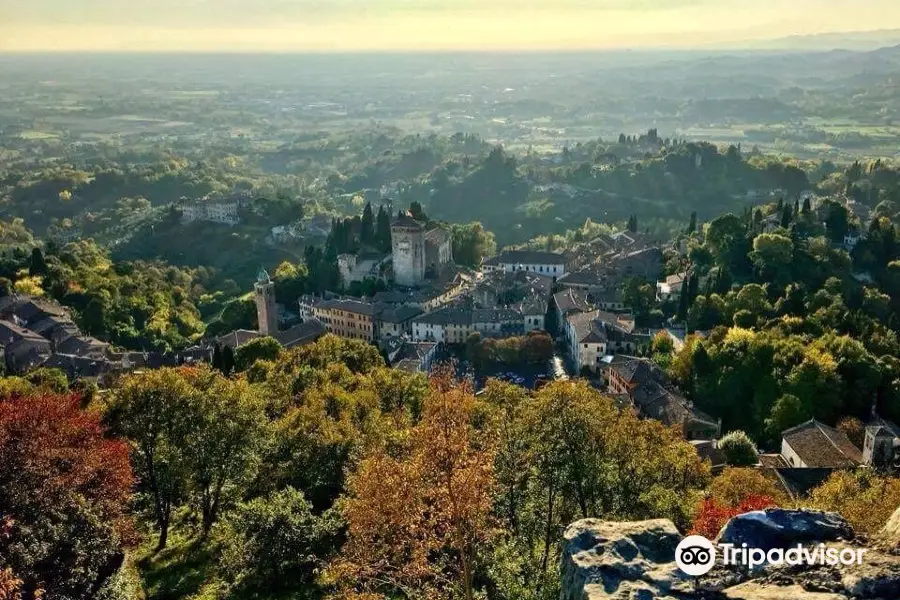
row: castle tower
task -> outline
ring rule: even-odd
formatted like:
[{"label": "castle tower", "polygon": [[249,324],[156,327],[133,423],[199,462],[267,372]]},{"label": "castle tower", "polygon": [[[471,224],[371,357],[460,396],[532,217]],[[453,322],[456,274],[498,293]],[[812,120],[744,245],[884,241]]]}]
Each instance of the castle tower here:
[{"label": "castle tower", "polygon": [[265,269],[261,268],[258,274],[255,286],[255,295],[258,318],[259,334],[266,336],[273,336],[278,333],[278,317],[275,296],[275,284],[271,280]]},{"label": "castle tower", "polygon": [[425,278],[425,228],[424,224],[414,219],[407,213],[403,213],[392,223],[391,230],[392,254],[395,283],[404,286],[418,286]]}]

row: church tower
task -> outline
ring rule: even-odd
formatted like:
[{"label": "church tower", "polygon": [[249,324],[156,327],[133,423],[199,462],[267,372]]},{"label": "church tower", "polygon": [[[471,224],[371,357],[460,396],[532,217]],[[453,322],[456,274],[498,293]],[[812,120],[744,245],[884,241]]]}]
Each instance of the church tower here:
[{"label": "church tower", "polygon": [[258,274],[255,286],[255,292],[258,321],[259,333],[264,336],[275,336],[278,332],[278,317],[275,296],[275,284],[271,280],[266,270],[262,267]]}]

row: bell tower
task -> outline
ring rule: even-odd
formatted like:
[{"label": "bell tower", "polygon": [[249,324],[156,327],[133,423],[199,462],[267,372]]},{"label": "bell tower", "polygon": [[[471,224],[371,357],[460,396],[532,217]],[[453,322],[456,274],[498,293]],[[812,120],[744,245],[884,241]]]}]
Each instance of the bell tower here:
[{"label": "bell tower", "polygon": [[264,336],[273,336],[278,333],[278,317],[275,296],[275,285],[264,268],[260,268],[255,286],[255,297],[257,310],[259,333]]}]

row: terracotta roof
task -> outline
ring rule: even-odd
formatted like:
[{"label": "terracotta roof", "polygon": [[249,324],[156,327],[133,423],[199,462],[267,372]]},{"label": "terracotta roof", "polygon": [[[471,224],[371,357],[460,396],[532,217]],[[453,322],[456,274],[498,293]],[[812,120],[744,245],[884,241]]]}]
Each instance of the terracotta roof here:
[{"label": "terracotta roof", "polygon": [[843,432],[819,422],[814,419],[793,428],[787,430],[782,433],[782,438],[798,456],[808,468],[821,467],[833,468],[858,466],[862,460],[861,452],[849,439]]},{"label": "terracotta roof", "polygon": [[665,278],[664,283],[671,287],[683,285],[684,280],[688,277],[689,273],[687,271],[682,273],[670,275]]}]

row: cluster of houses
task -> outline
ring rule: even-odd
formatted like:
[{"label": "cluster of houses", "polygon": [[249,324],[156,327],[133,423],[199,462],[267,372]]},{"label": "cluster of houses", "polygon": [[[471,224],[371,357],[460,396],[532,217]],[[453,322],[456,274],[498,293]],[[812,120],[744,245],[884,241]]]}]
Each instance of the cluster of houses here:
[{"label": "cluster of houses", "polygon": [[43,367],[62,370],[71,380],[81,379],[98,381],[106,376],[141,368],[155,368],[175,365],[195,358],[191,350],[179,355],[171,354],[115,351],[108,343],[82,333],[65,307],[42,298],[24,295],[0,296],[0,349],[6,373],[19,374]]}]

